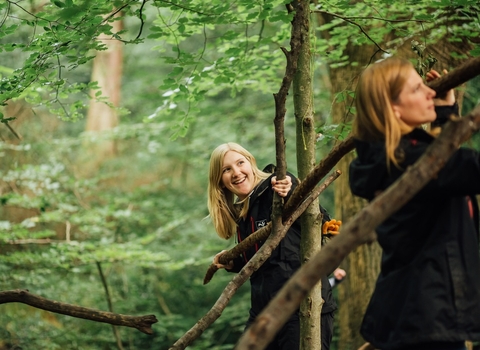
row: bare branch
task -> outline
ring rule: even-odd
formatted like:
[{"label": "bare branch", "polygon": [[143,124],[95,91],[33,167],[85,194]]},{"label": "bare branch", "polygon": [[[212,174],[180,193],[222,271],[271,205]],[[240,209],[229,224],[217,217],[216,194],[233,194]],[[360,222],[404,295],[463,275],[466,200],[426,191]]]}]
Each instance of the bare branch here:
[{"label": "bare branch", "polygon": [[17,132],[11,127],[7,121],[0,121],[6,125],[6,126],[13,134],[17,139],[21,140],[21,138]]},{"label": "bare branch", "polygon": [[[289,12],[296,11],[292,23],[292,28],[290,44],[290,52],[282,48],[287,60],[286,65],[286,70],[278,93],[274,93],[275,107],[275,116],[274,120],[275,132],[276,158],[276,170],[278,179],[284,179],[286,175],[285,138],[284,129],[284,120],[286,112],[286,101],[288,93],[297,69],[299,55],[300,51],[302,34],[302,28],[303,18],[309,15],[309,10],[308,3],[300,1],[294,1],[286,6]],[[273,225],[276,226],[275,219],[277,212],[281,212],[281,208],[283,203],[280,197],[275,194],[273,208]]]},{"label": "bare branch", "polygon": [[387,51],[381,47],[380,46],[374,39],[369,36],[369,35],[361,25],[355,22],[350,18],[338,15],[339,14],[331,13],[326,11],[316,10],[317,11],[313,11],[313,12],[326,14],[335,17],[339,18],[346,22],[351,24],[359,28],[362,33],[377,47],[379,51],[381,51],[385,53],[389,53]]},{"label": "bare branch", "polygon": [[143,0],[142,3],[141,8],[140,6],[139,13],[138,18],[139,18],[141,23],[140,26],[139,31],[135,39],[136,40],[138,40],[140,37],[142,33],[143,29],[145,23],[143,19],[143,10],[145,5],[148,0]]},{"label": "bare branch", "polygon": [[[108,286],[107,281],[103,272],[103,270],[100,262],[96,262],[97,267],[105,292],[105,293],[107,300],[108,308],[110,312],[113,312],[113,306]],[[118,330],[116,326],[112,325],[112,328],[113,334],[116,340],[117,346],[120,350],[124,350],[121,342],[121,338]]]},{"label": "bare branch", "polygon": [[150,335],[154,333],[150,326],[158,321],[154,315],[136,316],[125,315],[102,311],[98,310],[50,300],[33,294],[26,290],[12,290],[0,292],[0,304],[17,302],[29,305],[37,308],[56,313],[83,319],[110,324],[135,328],[144,333]]},{"label": "bare branch", "polygon": [[314,188],[333,168],[345,155],[354,149],[353,137],[349,136],[332,149],[326,157],[322,159],[314,169],[309,173],[292,194],[284,208],[284,217],[289,217],[291,212],[295,210],[310,194]]}]

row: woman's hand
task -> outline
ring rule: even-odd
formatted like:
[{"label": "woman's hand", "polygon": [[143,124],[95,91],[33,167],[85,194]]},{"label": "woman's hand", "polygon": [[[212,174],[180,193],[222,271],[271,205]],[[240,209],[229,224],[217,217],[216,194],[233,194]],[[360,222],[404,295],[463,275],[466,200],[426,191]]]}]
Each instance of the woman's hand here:
[{"label": "woman's hand", "polygon": [[[438,96],[434,100],[435,105],[438,106],[450,106],[454,105],[456,100],[455,96],[454,91],[455,90],[451,89],[443,96]],[[426,75],[426,81],[429,82],[441,77],[441,74],[435,70],[430,70]],[[448,71],[444,69],[442,73],[447,75]]]},{"label": "woman's hand", "polygon": [[233,260],[230,260],[228,264],[226,265],[219,263],[219,257],[224,254],[228,250],[222,250],[222,251],[216,254],[213,259],[213,263],[218,269],[223,268],[228,269],[232,269],[233,267]]},{"label": "woman's hand", "polygon": [[338,268],[334,270],[333,274],[335,279],[340,281],[347,276],[346,275],[346,271],[340,268]]},{"label": "woman's hand", "polygon": [[285,179],[281,180],[276,180],[276,176],[272,177],[271,182],[273,190],[280,196],[282,197],[286,197],[291,189],[292,188],[292,184],[291,177],[287,175]]}]

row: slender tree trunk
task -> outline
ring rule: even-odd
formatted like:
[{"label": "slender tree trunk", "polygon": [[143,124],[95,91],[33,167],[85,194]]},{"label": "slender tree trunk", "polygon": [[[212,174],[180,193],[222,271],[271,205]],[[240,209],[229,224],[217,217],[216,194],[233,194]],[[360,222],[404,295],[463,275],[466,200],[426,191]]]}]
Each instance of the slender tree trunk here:
[{"label": "slender tree trunk", "polygon": [[[298,175],[301,180],[315,167],[316,160],[315,153],[315,141],[316,135],[313,108],[312,104],[313,98],[310,41],[310,16],[305,16],[302,26],[302,44],[298,61],[297,71],[293,83],[293,98],[296,123],[296,142]],[[321,350],[320,319],[322,304],[320,281],[311,291],[301,304],[300,309],[300,320],[301,324],[300,337],[300,350]],[[301,252],[302,262],[306,262],[317,252],[321,249],[321,222],[319,216],[318,198],[306,210],[301,217],[302,236],[301,243]],[[309,7],[309,1],[305,1],[305,6]]]}]

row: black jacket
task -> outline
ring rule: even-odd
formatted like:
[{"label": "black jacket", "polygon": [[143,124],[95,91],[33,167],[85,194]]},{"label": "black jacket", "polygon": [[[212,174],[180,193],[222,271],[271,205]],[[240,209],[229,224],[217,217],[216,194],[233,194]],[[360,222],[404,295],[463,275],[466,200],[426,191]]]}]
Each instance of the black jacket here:
[{"label": "black jacket", "polygon": [[[480,153],[462,148],[457,150],[435,178],[430,182],[402,208],[377,227],[378,241],[383,250],[380,274],[361,327],[361,334],[377,348],[390,349],[427,342],[451,342],[469,340],[480,340],[480,267],[478,233],[478,206],[474,196],[480,193]],[[376,192],[384,190],[399,178],[404,171],[392,165],[388,173],[385,158],[384,141],[369,143],[356,140],[357,157],[350,165],[350,188],[355,195],[372,200]],[[433,140],[432,136],[421,129],[416,129],[403,137],[399,146],[405,155],[404,160],[400,165],[403,170],[413,164],[422,155]],[[450,111],[449,107],[437,108],[438,120],[444,120]]]},{"label": "black jacket", "polygon": [[[285,236],[271,255],[257,271],[250,277],[251,289],[251,320],[256,317],[301,265],[300,252],[300,245],[301,233],[300,222],[296,220]],[[251,234],[267,224],[271,219],[274,192],[271,185],[272,175],[256,187],[250,198],[248,213],[246,219],[240,219],[237,224],[237,242],[241,242]],[[322,296],[325,301],[322,307],[322,313],[328,313],[336,310],[336,304],[332,295],[331,287],[326,276],[322,281]],[[234,268],[227,271],[238,272],[253,256],[264,242],[261,242],[234,260]],[[292,179],[292,192],[298,184],[297,179],[292,174],[288,174]]]}]

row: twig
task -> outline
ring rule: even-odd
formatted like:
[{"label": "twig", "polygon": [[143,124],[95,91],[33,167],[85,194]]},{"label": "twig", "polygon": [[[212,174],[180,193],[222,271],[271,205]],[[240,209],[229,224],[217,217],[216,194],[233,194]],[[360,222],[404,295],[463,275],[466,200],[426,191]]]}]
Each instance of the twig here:
[{"label": "twig", "polygon": [[[110,295],[107,282],[104,274],[102,268],[101,264],[98,260],[96,263],[98,271],[99,271],[100,278],[105,291],[109,311],[113,313],[113,306]],[[112,329],[114,336],[116,340],[117,346],[119,350],[123,350],[123,347],[121,341],[120,335],[117,328],[113,325],[112,324]]]}]

